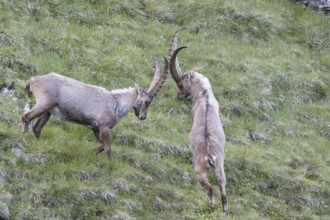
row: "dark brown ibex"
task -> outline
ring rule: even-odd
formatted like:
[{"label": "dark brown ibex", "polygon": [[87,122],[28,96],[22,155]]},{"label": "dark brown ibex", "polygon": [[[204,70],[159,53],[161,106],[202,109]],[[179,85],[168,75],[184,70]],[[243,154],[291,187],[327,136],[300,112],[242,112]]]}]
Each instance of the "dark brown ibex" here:
[{"label": "dark brown ibex", "polygon": [[31,120],[38,118],[37,122],[34,124],[33,129],[36,139],[40,139],[42,129],[49,119],[52,114],[62,120],[66,120],[90,127],[93,131],[97,139],[102,145],[96,149],[99,152],[105,151],[109,160],[111,157],[111,146],[110,131],[119,121],[123,117],[133,108],[138,119],[143,120],[147,117],[148,107],[152,101],[164,84],[169,68],[169,63],[165,57],[165,67],[161,74],[159,65],[155,59],[155,73],[152,83],[147,91],[137,85],[133,88],[129,88],[109,91],[101,87],[86,84],[64,76],[55,73],[51,73],[41,76],[32,77],[28,82],[25,88],[26,92],[30,95],[34,94],[36,101],[36,105],[22,116],[22,127],[23,133],[28,132],[28,125]]},{"label": "dark brown ibex", "polygon": [[187,97],[191,97],[193,101],[192,115],[193,119],[192,129],[190,133],[189,142],[193,149],[193,164],[195,173],[200,184],[207,190],[210,201],[211,208],[215,206],[213,190],[207,178],[207,171],[211,168],[215,171],[221,194],[221,199],[224,212],[228,213],[228,209],[225,186],[226,182],[224,167],[224,158],[225,136],[219,116],[219,105],[214,96],[209,80],[205,77],[195,71],[190,71],[183,75],[176,57],[178,52],[187,47],[181,47],[177,49],[177,38],[179,34],[183,29],[179,29],[174,35],[170,44],[170,72],[178,88],[178,98],[183,99]]}]

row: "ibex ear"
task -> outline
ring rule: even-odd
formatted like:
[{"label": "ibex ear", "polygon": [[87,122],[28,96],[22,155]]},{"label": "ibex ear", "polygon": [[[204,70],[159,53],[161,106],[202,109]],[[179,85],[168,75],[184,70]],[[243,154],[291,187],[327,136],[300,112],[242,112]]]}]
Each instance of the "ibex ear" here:
[{"label": "ibex ear", "polygon": [[139,94],[142,92],[142,88],[137,84],[135,84],[135,89],[136,87]]},{"label": "ibex ear", "polygon": [[189,71],[187,74],[188,79],[190,80],[194,78],[194,76],[193,71]]}]

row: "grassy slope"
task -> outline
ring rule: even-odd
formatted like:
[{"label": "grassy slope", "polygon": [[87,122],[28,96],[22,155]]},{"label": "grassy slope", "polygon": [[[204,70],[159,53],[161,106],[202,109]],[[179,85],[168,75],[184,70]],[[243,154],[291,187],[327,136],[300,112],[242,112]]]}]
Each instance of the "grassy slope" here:
[{"label": "grassy slope", "polygon": [[187,144],[191,121],[190,113],[191,101],[179,102],[176,98],[176,86],[170,78],[151,107],[147,121],[138,121],[131,112],[113,129],[113,160],[108,162],[103,154],[97,155],[92,151],[98,144],[89,129],[53,119],[44,128],[41,142],[35,142],[32,134],[22,136],[20,132],[20,116],[26,101],[22,88],[30,76],[54,71],[82,81],[103,86],[109,89],[129,87],[137,83],[146,88],[150,82],[153,72],[152,56],[160,60],[167,55],[169,41],[175,30],[182,26],[189,28],[179,37],[179,45],[185,45],[189,48],[180,54],[181,68],[187,70],[202,66],[200,72],[209,77],[215,94],[221,105],[221,115],[227,137],[225,168],[228,180],[228,197],[231,219],[329,219],[330,152],[329,145],[330,46],[329,18],[312,14],[287,0],[271,1],[254,0],[248,1],[228,0],[219,2],[208,0],[198,3],[191,1],[116,1],[94,0],[76,3],[64,0],[44,1],[16,1],[0,0],[0,84],[15,81],[16,89],[9,94],[0,95],[0,217],[18,219],[209,219],[224,218],[217,196],[217,208],[213,210],[208,209],[206,193],[195,181],[191,163],[191,151]]}]

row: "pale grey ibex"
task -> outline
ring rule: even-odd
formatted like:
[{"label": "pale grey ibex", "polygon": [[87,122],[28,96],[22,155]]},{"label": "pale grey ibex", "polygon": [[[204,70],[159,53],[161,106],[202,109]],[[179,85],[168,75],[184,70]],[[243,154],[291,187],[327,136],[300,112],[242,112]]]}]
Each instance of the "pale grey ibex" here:
[{"label": "pale grey ibex", "polygon": [[101,87],[85,84],[70,78],[55,73],[51,73],[41,76],[32,77],[28,82],[25,88],[26,92],[31,96],[33,94],[36,100],[36,105],[22,116],[22,127],[23,133],[27,132],[29,122],[35,118],[39,117],[33,128],[36,139],[40,139],[41,131],[44,126],[52,114],[62,120],[70,121],[90,127],[93,131],[97,139],[102,145],[96,149],[98,153],[104,151],[106,152],[108,159],[111,159],[111,144],[110,131],[119,121],[123,117],[133,108],[137,117],[141,120],[145,119],[147,115],[148,107],[152,101],[164,84],[169,68],[169,63],[165,57],[165,64],[163,72],[160,74],[160,68],[155,58],[155,72],[152,83],[147,91],[136,84],[134,88],[129,88],[109,91]]},{"label": "pale grey ibex", "polygon": [[193,119],[192,129],[190,133],[189,142],[193,149],[193,166],[199,183],[207,190],[211,206],[213,209],[215,205],[214,198],[214,193],[207,177],[207,172],[211,167],[214,171],[220,188],[223,211],[228,213],[228,209],[225,186],[226,182],[224,167],[224,158],[225,154],[224,150],[225,144],[225,136],[219,116],[219,105],[214,96],[209,80],[205,77],[195,71],[190,71],[185,74],[182,73],[177,58],[178,52],[187,47],[181,47],[177,49],[177,38],[179,34],[184,28],[178,30],[174,35],[170,44],[170,72],[178,88],[178,98],[183,99],[187,97],[191,97],[193,101],[192,115]]}]

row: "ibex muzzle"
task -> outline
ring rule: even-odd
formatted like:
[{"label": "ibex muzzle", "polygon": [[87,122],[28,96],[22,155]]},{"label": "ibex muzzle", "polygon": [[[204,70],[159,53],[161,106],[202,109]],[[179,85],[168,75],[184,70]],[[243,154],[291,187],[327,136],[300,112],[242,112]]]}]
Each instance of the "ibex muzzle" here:
[{"label": "ibex muzzle", "polygon": [[105,151],[109,160],[111,157],[111,146],[110,131],[119,121],[123,117],[134,107],[135,114],[140,120],[144,120],[147,116],[148,107],[152,101],[164,84],[169,67],[167,59],[165,58],[164,72],[160,73],[158,62],[154,60],[156,68],[153,80],[148,90],[145,90],[137,85],[131,88],[109,91],[101,87],[85,84],[70,78],[55,73],[51,73],[41,76],[32,77],[24,89],[29,93],[34,95],[36,100],[36,105],[29,111],[23,114],[22,119],[23,124],[22,129],[24,133],[28,131],[28,125],[31,120],[38,118],[37,122],[34,124],[33,129],[36,139],[40,139],[42,129],[49,119],[52,114],[62,120],[73,122],[90,127],[93,131],[97,139],[102,145],[97,148],[97,152]]}]

